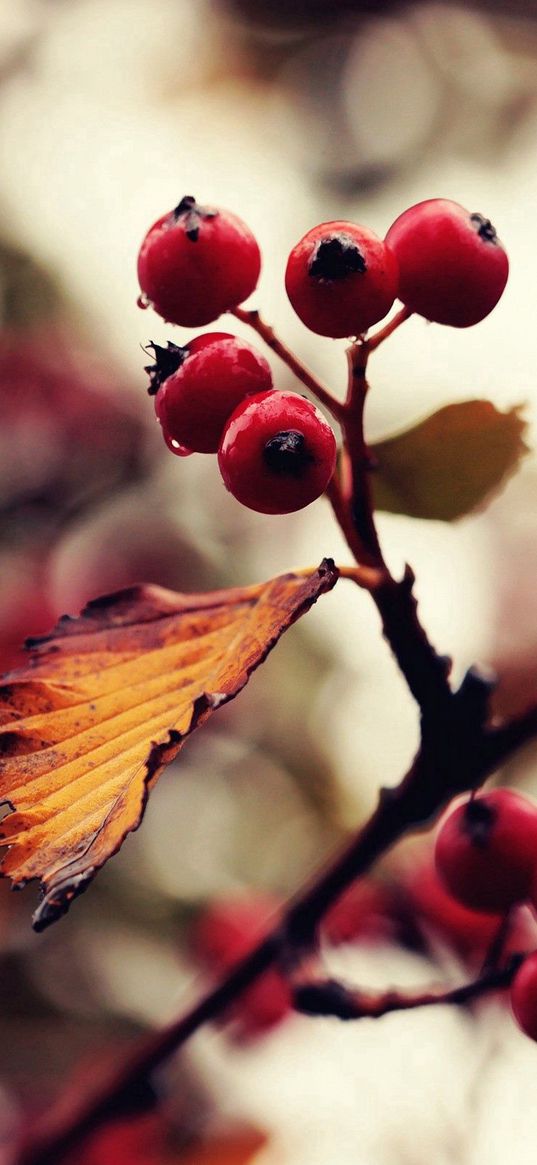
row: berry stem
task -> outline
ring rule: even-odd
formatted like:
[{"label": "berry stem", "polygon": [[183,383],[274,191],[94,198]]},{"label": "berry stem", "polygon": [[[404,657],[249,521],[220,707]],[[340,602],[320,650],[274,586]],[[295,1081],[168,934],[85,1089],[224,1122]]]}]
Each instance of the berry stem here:
[{"label": "berry stem", "polygon": [[335,399],[328,389],[276,335],[273,328],[262,320],[257,310],[247,310],[240,307],[236,307],[229,312],[241,322],[246,324],[254,329],[267,345],[290,369],[296,376],[315,396],[320,403],[338,420],[343,416],[343,405]]},{"label": "berry stem", "polygon": [[390,336],[413,314],[412,310],[404,306],[395,316],[376,333],[370,336],[367,341],[369,353],[377,348]]},{"label": "berry stem", "polygon": [[498,970],[509,934],[511,930],[513,919],[513,912],[509,908],[505,913],[500,922],[487,952],[481,968],[481,977]]},{"label": "berry stem", "polygon": [[310,1016],[333,1016],[343,1020],[368,1018],[377,1019],[391,1012],[414,1009],[425,1006],[449,1004],[462,1005],[491,992],[509,987],[525,956],[521,953],[511,957],[506,968],[485,970],[476,980],[453,989],[443,990],[431,990],[414,994],[405,994],[394,990],[377,994],[360,990],[349,989],[338,981],[328,980],[300,986],[294,990],[294,1005],[297,1010]]},{"label": "berry stem", "polygon": [[336,519],[357,562],[368,574],[355,581],[364,586],[364,577],[368,577],[370,592],[381,617],[384,635],[390,646],[410,690],[420,708],[423,717],[445,718],[452,694],[449,683],[450,661],[436,652],[420,623],[413,591],[414,575],[408,565],[401,580],[394,579],[384,559],[378,536],[374,517],[370,479],[373,463],[364,436],[364,411],[369,386],[366,375],[370,349],[369,340],[358,340],[349,347],[347,354],[349,372],[347,394],[341,419],[343,448],[338,479],[334,476],[326,491]]},{"label": "berry stem", "polygon": [[443,705],[450,695],[446,657],[440,657],[429,642],[419,621],[412,589],[414,578],[409,568],[400,582],[393,579],[384,560],[375,524],[369,476],[373,466],[364,435],[364,410],[368,387],[366,374],[371,342],[362,338],[351,345],[347,353],[349,373],[346,399],[343,404],[335,400],[331,394],[274,333],[274,329],[263,321],[258,312],[237,307],[230,313],[254,329],[342,425],[343,447],[339,471],[333,477],[326,490],[333,512],[360,569],[354,581],[370,590],[381,617],[384,635],[390,645],[408,685],[424,714],[431,707],[436,716],[438,700]]},{"label": "berry stem", "polygon": [[357,556],[358,560],[378,569],[386,570],[374,519],[369,473],[372,467],[371,457],[365,441],[364,428],[364,409],[369,385],[366,376],[369,347],[367,341],[358,341],[347,349],[348,371],[348,389],[341,420],[344,446],[347,456],[350,473],[348,507],[350,515],[360,546]]},{"label": "berry stem", "polygon": [[[330,481],[325,492],[330,503],[337,521],[354,556],[359,567],[365,566],[366,557],[361,539],[352,519],[350,505],[340,478],[336,471]],[[380,577],[377,567],[373,566],[371,575],[372,581],[377,582]]]}]

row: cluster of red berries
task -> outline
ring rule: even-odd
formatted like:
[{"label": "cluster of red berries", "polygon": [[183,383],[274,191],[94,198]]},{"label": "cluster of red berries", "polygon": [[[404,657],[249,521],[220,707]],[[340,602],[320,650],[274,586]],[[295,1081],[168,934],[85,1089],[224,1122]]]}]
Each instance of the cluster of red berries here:
[{"label": "cluster of red berries", "polygon": [[458,204],[447,199],[430,199],[407,209],[392,225],[383,241],[366,227],[340,221],[322,224],[309,231],[292,250],[288,260],[285,278],[287,294],[296,312],[309,329],[321,335],[337,338],[359,335],[385,317],[397,297],[410,312],[415,312],[434,322],[457,327],[472,326],[490,313],[500,298],[508,278],[508,258],[490,221],[479,214],[471,214]]},{"label": "cluster of red berries", "polygon": [[[503,955],[505,959],[535,944],[535,919],[516,907],[529,905],[537,913],[537,805],[516,791],[501,788],[460,801],[448,811],[437,832],[433,862],[423,860],[396,884],[362,879],[351,886],[330,908],[323,921],[323,939],[334,947],[342,943],[412,941],[422,935],[422,924],[443,937],[471,966],[482,962],[488,948],[494,942],[507,912],[513,911],[511,931],[504,936]],[[247,896],[226,898],[212,903],[197,920],[192,935],[193,952],[213,971],[226,971],[251,950],[268,931],[282,905],[274,897],[254,891]],[[227,1017],[235,1021],[238,1038],[260,1036],[290,1014],[292,1009],[291,990],[281,972],[274,968],[262,975],[243,995]],[[537,949],[525,956],[514,977],[510,991],[512,1010],[522,1032],[537,1041]],[[410,904],[412,920],[406,915]]]},{"label": "cluster of red berries", "polygon": [[168,342],[167,348],[151,345],[156,362],[146,368],[150,377],[150,392],[155,394],[155,408],[167,444],[171,451],[182,456],[195,452],[217,453],[220,471],[226,487],[243,504],[256,511],[271,514],[291,512],[307,505],[323,493],[334,470],[337,448],[333,430],[317,407],[299,394],[274,390],[269,364],[249,342],[225,333],[208,333],[197,337],[183,348]]},{"label": "cluster of red berries", "polygon": [[[537,908],[537,806],[523,795],[508,789],[497,789],[489,793],[471,797],[451,810],[441,825],[436,841],[435,861],[438,874],[450,894],[466,908],[486,914],[503,914],[525,901]],[[523,1031],[537,1041],[537,951],[525,958],[514,978],[511,989],[511,1003],[516,1020]]]},{"label": "cluster of red berries", "polygon": [[[358,337],[386,316],[397,296],[409,311],[424,315],[428,320],[463,328],[482,320],[498,302],[508,277],[508,259],[490,221],[479,214],[470,214],[452,200],[431,199],[408,209],[393,223],[383,241],[367,228],[344,220],[324,223],[310,230],[290,252],[285,275],[286,292],[296,312],[311,331],[333,338]],[[168,343],[166,350],[153,345],[156,363],[148,368],[158,416],[168,448],[180,456],[195,452],[215,452],[226,488],[245,505],[263,513],[287,513],[304,507],[324,492],[335,468],[337,449],[332,429],[318,409],[299,394],[274,391],[269,365],[252,346],[224,332],[199,336],[183,348]],[[145,236],[138,258],[138,276],[144,299],[168,322],[189,327],[206,325],[241,304],[256,288],[262,262],[257,241],[245,223],[227,210],[203,206],[187,195],[174,210],[158,219]]]}]

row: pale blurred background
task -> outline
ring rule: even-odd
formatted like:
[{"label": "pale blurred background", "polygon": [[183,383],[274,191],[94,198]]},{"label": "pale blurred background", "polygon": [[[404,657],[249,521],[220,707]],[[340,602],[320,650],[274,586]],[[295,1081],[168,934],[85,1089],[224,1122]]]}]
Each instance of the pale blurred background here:
[{"label": "pale blurred background", "polygon": [[[402,209],[426,197],[447,196],[491,218],[511,257],[511,278],[496,312],[473,330],[457,331],[411,319],[374,359],[369,435],[378,440],[451,400],[487,396],[500,408],[527,401],[530,423],[536,412],[537,5],[528,0],[468,4],[258,0],[0,0],[0,661],[3,671],[20,660],[19,643],[96,595],[142,579],[189,592],[261,580],[284,570],[349,557],[323,500],[297,515],[270,519],[245,510],[224,492],[214,457],[172,458],[162,442],[146,390],[144,344],[192,336],[137,308],[136,253],[148,225],[188,194],[239,213],[255,232],[265,256],[260,286],[251,302],[339,393],[345,388],[344,342],[313,337],[294,316],[282,288],[287,251],[308,228],[325,219],[351,218],[383,234]],[[397,782],[417,745],[417,715],[393,664],[367,597],[342,584],[291,631],[239,699],[192,739],[154,792],[142,827],[54,930],[37,937],[29,928],[36,888],[14,897],[0,884],[1,1080],[0,1161],[7,1164],[13,1127],[51,1102],[73,1075],[93,1072],[101,1057],[119,1056],[132,1034],[175,1015],[206,983],[202,962],[193,954],[192,927],[211,901],[260,894],[277,901],[294,891],[365,817],[380,785]],[[160,1102],[146,1129],[148,1145],[102,1142],[87,1165],[196,1162],[197,1138],[253,1127],[252,1146],[232,1159],[271,1165],[470,1165],[533,1162],[537,1125],[537,1048],[517,1033],[504,1007],[496,999],[471,1010],[441,1008],[353,1025],[298,1017],[202,1033],[156,1082]],[[537,687],[537,466],[534,455],[487,511],[450,526],[382,516],[381,533],[393,569],[413,563],[423,619],[439,649],[453,654],[457,676],[475,659],[494,665],[500,674],[497,709],[520,709]],[[482,941],[414,887],[428,852],[427,839],[395,852],[375,875],[376,906],[357,906],[346,935],[327,937],[326,972],[375,987],[459,980],[476,967]],[[502,776],[537,796],[535,753],[529,749]],[[279,387],[297,387],[284,367],[273,363]]]}]

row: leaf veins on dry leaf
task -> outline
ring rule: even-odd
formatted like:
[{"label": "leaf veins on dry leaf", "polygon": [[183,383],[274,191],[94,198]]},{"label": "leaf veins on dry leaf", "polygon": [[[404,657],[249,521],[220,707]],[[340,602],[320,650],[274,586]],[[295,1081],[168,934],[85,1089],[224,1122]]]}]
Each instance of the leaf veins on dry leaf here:
[{"label": "leaf veins on dry leaf", "polygon": [[205,594],[182,595],[146,584],[92,601],[78,618],[63,617],[50,635],[29,642],[29,664],[5,677],[0,687],[0,800],[10,808],[0,825],[0,844],[9,846],[0,872],[20,888],[30,879],[39,878],[44,897],[34,916],[34,927],[40,931],[66,911],[72,899],[84,890],[102,864],[119,849],[127,834],[140,825],[149,793],[166,765],[175,758],[187,736],[218,708],[236,695],[288,627],[337,582],[338,572],[331,560],[325,560],[316,571],[283,575],[263,584]]}]

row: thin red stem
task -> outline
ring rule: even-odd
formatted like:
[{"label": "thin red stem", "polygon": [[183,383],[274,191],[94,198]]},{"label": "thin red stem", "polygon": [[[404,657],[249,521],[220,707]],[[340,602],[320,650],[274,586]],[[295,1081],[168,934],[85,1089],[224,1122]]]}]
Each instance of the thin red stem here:
[{"label": "thin red stem", "polygon": [[481,969],[481,977],[498,970],[512,926],[513,918],[513,910],[507,910],[499,924],[486,953]]},{"label": "thin red stem", "polygon": [[366,1018],[377,1019],[389,1013],[435,1005],[459,1005],[467,1003],[488,993],[509,987],[525,956],[520,954],[512,957],[506,967],[487,970],[473,981],[452,989],[439,989],[407,994],[395,990],[379,993],[375,993],[349,988],[337,981],[331,980],[296,987],[294,994],[295,1007],[303,1013],[313,1016],[333,1016],[347,1021]]},{"label": "thin red stem", "polygon": [[364,410],[369,386],[366,375],[369,350],[368,341],[359,341],[347,350],[348,370],[348,382],[347,395],[341,420],[344,447],[350,469],[349,497],[347,505],[348,515],[344,531],[348,541],[348,529],[351,522],[355,532],[353,549],[358,559],[367,565],[386,571],[386,567],[383,557],[374,520],[370,482],[371,460],[364,436]]},{"label": "thin red stem", "polygon": [[376,333],[369,337],[367,343],[370,352],[375,350],[405,322],[413,313],[408,307],[404,306],[395,316]]},{"label": "thin red stem", "polygon": [[229,312],[243,323],[254,329],[272,351],[286,364],[295,375],[312,393],[317,399],[338,421],[342,417],[343,406],[320,380],[276,335],[273,328],[264,321],[257,310],[247,310],[237,306]]},{"label": "thin red stem", "polygon": [[419,619],[413,592],[414,575],[408,566],[402,579],[398,581],[393,578],[385,562],[375,523],[371,485],[372,460],[365,440],[364,413],[368,391],[367,370],[371,341],[359,340],[348,348],[348,388],[341,421],[343,437],[343,449],[338,480],[332,482],[327,492],[337,521],[357,562],[370,571],[370,592],[381,617],[384,634],[395,656],[401,671],[424,716],[430,712],[435,723],[441,710],[445,720],[452,692],[449,683],[450,661],[445,657],[439,656],[429,641]]}]

